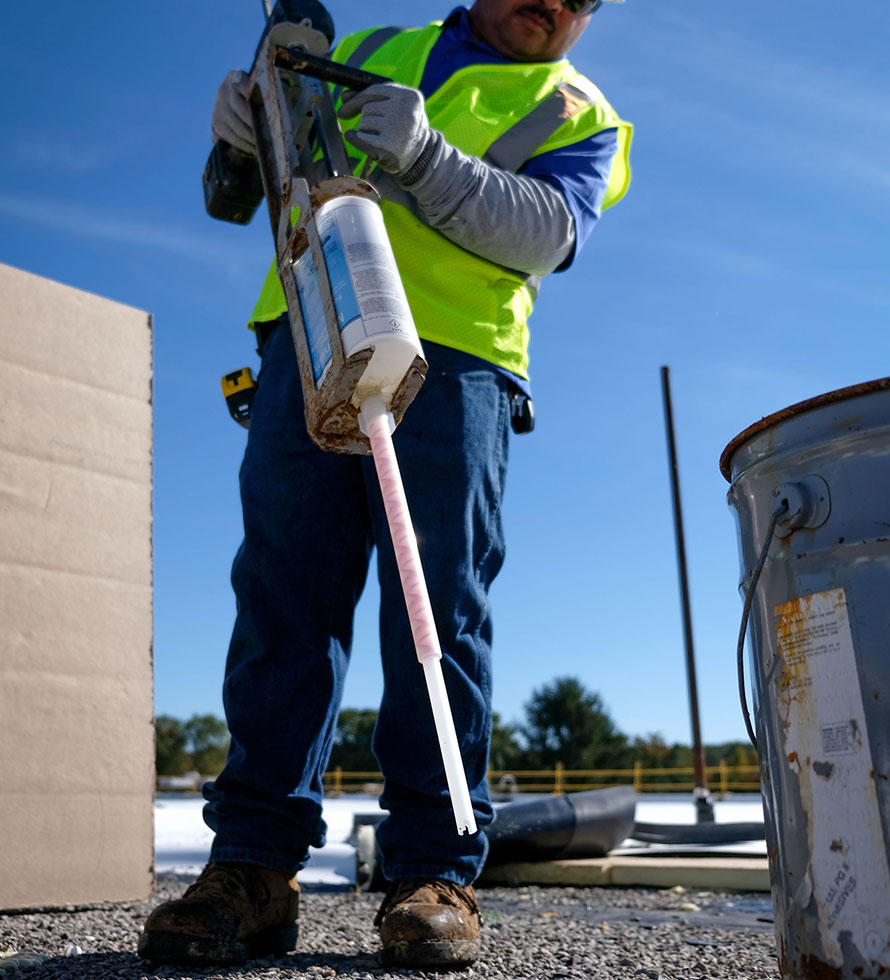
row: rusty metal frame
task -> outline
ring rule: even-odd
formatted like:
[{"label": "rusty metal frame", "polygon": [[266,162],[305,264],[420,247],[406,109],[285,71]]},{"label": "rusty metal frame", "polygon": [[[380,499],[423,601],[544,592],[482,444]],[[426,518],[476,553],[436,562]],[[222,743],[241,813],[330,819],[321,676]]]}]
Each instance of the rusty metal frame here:
[{"label": "rusty metal frame", "polygon": [[[298,357],[308,432],[320,448],[337,452],[370,454],[370,444],[358,425],[358,407],[352,397],[374,351],[365,348],[346,358],[333,297],[325,271],[324,255],[315,224],[315,213],[325,202],[344,195],[362,197],[379,204],[381,198],[371,184],[352,175],[327,81],[346,82],[356,87],[371,84],[381,77],[339,65],[315,55],[282,45],[283,28],[294,29],[291,24],[273,26],[261,44],[250,77],[248,97],[257,143],[257,153],[271,225],[276,244],[277,262]],[[332,359],[320,388],[315,386],[307,334],[293,267],[308,249],[315,267]],[[390,410],[396,425],[419,390],[428,366],[419,355],[393,396]]]}]

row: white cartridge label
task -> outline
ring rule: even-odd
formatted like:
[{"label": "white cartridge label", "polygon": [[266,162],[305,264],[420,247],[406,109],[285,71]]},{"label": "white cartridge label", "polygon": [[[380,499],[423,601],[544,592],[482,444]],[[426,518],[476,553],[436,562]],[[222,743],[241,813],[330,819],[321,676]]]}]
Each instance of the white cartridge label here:
[{"label": "white cartridge label", "polygon": [[318,232],[323,244],[345,355],[349,355],[365,345],[369,338],[381,334],[401,334],[417,342],[416,331],[379,208],[373,202],[360,198],[340,198],[322,207],[317,217]]}]

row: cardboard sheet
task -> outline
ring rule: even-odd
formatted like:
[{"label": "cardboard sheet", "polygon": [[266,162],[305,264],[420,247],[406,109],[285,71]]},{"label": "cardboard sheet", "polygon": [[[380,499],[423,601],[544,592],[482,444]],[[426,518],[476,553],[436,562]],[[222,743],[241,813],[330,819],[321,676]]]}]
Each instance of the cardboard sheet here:
[{"label": "cardboard sheet", "polygon": [[144,898],[153,890],[153,769],[151,492],[152,488],[152,326],[149,314],[0,264],[0,840],[0,909]]}]

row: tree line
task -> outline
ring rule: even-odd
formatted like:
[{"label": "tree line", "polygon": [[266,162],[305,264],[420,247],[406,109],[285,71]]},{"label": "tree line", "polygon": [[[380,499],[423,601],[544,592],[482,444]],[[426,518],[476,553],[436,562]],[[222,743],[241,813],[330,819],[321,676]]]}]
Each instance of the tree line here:
[{"label": "tree line", "polygon": [[[692,748],[679,743],[669,744],[658,734],[630,737],[618,730],[600,695],[586,689],[576,677],[560,677],[534,691],[523,709],[523,721],[505,724],[496,712],[493,720],[490,765],[493,770],[519,770],[553,769],[558,761],[567,770],[606,769],[631,769],[637,761],[644,768],[687,768],[692,766]],[[212,715],[196,715],[184,722],[163,714],[156,719],[157,771],[159,775],[179,775],[194,770],[208,777],[218,774],[224,764],[229,738],[225,723]],[[376,710],[347,708],[339,714],[329,769],[375,772],[379,769],[371,744],[377,717]],[[756,751],[748,743],[732,742],[705,747],[706,764],[757,765]]]},{"label": "tree line", "polygon": [[194,715],[185,722],[165,714],[155,717],[156,771],[158,775],[173,776],[193,772],[208,776],[215,776],[223,769],[230,739],[226,723],[212,714]]},{"label": "tree line", "polygon": [[[669,744],[657,733],[630,738],[619,730],[598,693],[587,691],[578,679],[564,676],[534,691],[523,709],[523,722],[505,724],[498,714],[494,713],[489,767],[498,771],[552,769],[560,762],[566,770],[631,769],[637,761],[645,768],[688,768],[693,765],[691,745]],[[369,709],[344,709],[339,716],[329,768],[339,766],[345,771],[376,771],[378,766],[371,747],[377,712]],[[757,764],[756,750],[748,743],[731,742],[705,747],[705,765],[716,766],[722,761],[733,766]]]}]

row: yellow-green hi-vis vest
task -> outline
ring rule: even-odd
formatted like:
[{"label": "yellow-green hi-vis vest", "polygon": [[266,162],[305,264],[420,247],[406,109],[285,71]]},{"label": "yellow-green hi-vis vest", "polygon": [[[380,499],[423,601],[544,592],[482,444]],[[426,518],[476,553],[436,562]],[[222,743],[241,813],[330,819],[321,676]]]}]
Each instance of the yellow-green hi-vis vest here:
[{"label": "yellow-green hi-vis vest", "polygon": [[[625,193],[630,180],[629,155],[632,125],[620,119],[599,90],[564,59],[554,62],[469,65],[457,71],[425,101],[429,122],[452,145],[491,164],[514,172],[535,155],[580,142],[605,129],[617,129],[618,146],[602,208],[615,204]],[[385,198],[382,205],[385,222],[420,338],[476,355],[523,378],[528,378],[528,322],[540,279],[490,262],[456,245],[426,225],[418,205],[390,176],[376,167],[366,175]],[[336,61],[375,72],[412,87],[418,87],[429,55],[440,34],[441,21],[419,29],[377,28],[347,36],[332,53]],[[251,324],[277,319],[287,308],[274,260],[251,318]],[[354,173],[361,173],[366,157],[357,158]],[[335,104],[340,104],[341,90],[334,89]]]}]

